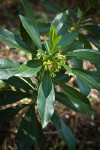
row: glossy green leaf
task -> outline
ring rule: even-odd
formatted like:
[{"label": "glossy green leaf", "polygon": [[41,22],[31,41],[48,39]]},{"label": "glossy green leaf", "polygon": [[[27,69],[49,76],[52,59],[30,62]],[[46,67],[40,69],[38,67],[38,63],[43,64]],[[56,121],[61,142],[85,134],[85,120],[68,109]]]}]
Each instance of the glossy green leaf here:
[{"label": "glossy green leaf", "polygon": [[22,24],[21,22],[20,24],[20,34],[24,42],[28,44],[26,45],[30,45],[31,48],[32,46],[32,41],[31,37],[30,37],[25,29]]},{"label": "glossy green leaf", "polygon": [[69,86],[64,84],[59,84],[65,92],[69,99],[70,99],[73,104],[74,102],[74,105],[76,105],[77,109],[80,109],[78,110],[84,113],[87,114],[92,118],[93,118],[94,114],[89,101],[88,98],[87,98],[82,94],[76,90]]},{"label": "glossy green leaf", "polygon": [[97,81],[96,80],[93,76],[86,71],[77,69],[75,69],[73,67],[72,72],[73,73],[79,78],[88,84],[91,88],[96,89],[100,91],[100,83]]},{"label": "glossy green leaf", "polygon": [[100,63],[96,62],[98,63],[94,62],[96,63],[93,62],[95,67],[96,67],[98,72],[100,73]]},{"label": "glossy green leaf", "polygon": [[94,72],[96,71],[86,71],[87,74],[91,76],[99,83],[100,83],[100,72],[98,71]]},{"label": "glossy green leaf", "polygon": [[56,15],[56,16],[52,22],[51,27],[51,29],[53,25],[57,31],[58,35],[64,35],[66,32],[67,28],[69,28],[69,27],[67,23],[67,19],[69,14],[68,10],[66,11],[65,11]]},{"label": "glossy green leaf", "polygon": [[62,37],[60,41],[57,46],[61,46],[61,48],[65,48],[71,44],[75,41],[78,35],[76,32],[71,32],[73,33],[68,33]]},{"label": "glossy green leaf", "polygon": [[79,49],[84,49],[84,44],[81,42],[76,42],[72,43],[72,44],[68,46],[66,50],[64,50],[65,55],[66,53],[67,52]]},{"label": "glossy green leaf", "polygon": [[[70,109],[76,112],[78,112],[84,114],[83,110],[79,109],[79,107],[77,107],[76,102],[70,100],[66,94],[59,92],[54,93],[56,94],[56,100],[58,101]],[[77,104],[80,105],[80,102]],[[84,101],[83,100],[83,102],[84,102]]]},{"label": "glossy green leaf", "polygon": [[20,32],[19,28],[15,28],[17,29],[13,29],[11,30],[13,34],[18,36],[19,38],[20,36]]},{"label": "glossy green leaf", "polygon": [[37,74],[40,70],[41,68],[41,66],[40,66],[36,68],[31,68],[26,65],[27,64],[22,64],[17,73],[16,72],[16,76],[23,77],[30,77]]},{"label": "glossy green leaf", "polygon": [[50,50],[48,41],[46,39],[44,42],[44,45],[43,45],[48,55],[49,53],[50,55]]},{"label": "glossy green leaf", "polygon": [[34,42],[38,48],[41,48],[42,47],[41,44],[40,38],[38,34],[33,26],[27,18],[21,15],[20,14],[20,19],[22,23],[23,26],[27,32]]},{"label": "glossy green leaf", "polygon": [[98,48],[99,51],[100,49],[100,42],[97,40],[89,36],[85,35],[86,39],[87,39],[94,45]]},{"label": "glossy green leaf", "polygon": [[91,32],[91,35],[92,33],[95,37],[99,37],[100,39],[100,25],[85,25],[84,28]]},{"label": "glossy green leaf", "polygon": [[37,101],[37,106],[40,114],[42,126],[44,127],[48,124],[50,120],[52,115],[53,115],[54,111],[54,109],[55,95],[54,88],[52,82],[52,81],[48,72],[47,71],[44,75],[44,76],[41,83],[39,87]]},{"label": "glossy green leaf", "polygon": [[7,79],[14,75],[15,75],[18,70],[20,66],[20,63],[19,63],[15,61],[10,60],[3,58],[1,58],[0,61],[0,79],[2,80]]},{"label": "glossy green leaf", "polygon": [[29,150],[29,149],[32,145],[36,148],[34,149],[38,149],[44,142],[44,137],[41,125],[39,122],[35,113],[34,107],[35,106],[31,105],[25,115],[22,119],[21,123],[20,123],[17,136],[19,140],[20,150]]},{"label": "glossy green leaf", "polygon": [[70,59],[72,67],[75,68],[83,68],[83,60],[79,59],[76,59],[73,57]]},{"label": "glossy green leaf", "polygon": [[[22,2],[26,15],[26,16],[34,27],[38,34],[39,36],[39,33],[36,22],[35,17],[34,11],[33,10],[29,2],[27,1],[29,0],[22,0]],[[21,22],[20,27],[20,31],[22,39],[29,45],[33,48],[35,48],[35,45],[31,38],[24,27],[23,26]]]},{"label": "glossy green leaf", "polygon": [[53,46],[53,43],[57,36],[57,32],[54,26],[52,26],[51,30],[50,28],[49,37],[49,42],[50,50]]},{"label": "glossy green leaf", "polygon": [[6,84],[7,83],[9,85],[14,86],[16,88],[22,89],[26,91],[32,90],[34,90],[32,89],[37,87],[32,83],[31,79],[27,78],[28,79],[24,78],[20,78],[15,76],[12,77],[7,80],[4,80]]},{"label": "glossy green leaf", "polygon": [[57,32],[54,26],[53,25],[49,33],[49,42],[50,52],[53,53],[55,51],[60,50],[58,48],[58,44],[62,37],[61,35],[59,36],[57,36]]},{"label": "glossy green leaf", "polygon": [[70,129],[63,121],[57,112],[55,110],[55,112],[52,117],[52,119],[51,119],[57,130],[60,136],[67,144],[69,150],[75,150],[76,148],[76,140]]},{"label": "glossy green leaf", "polygon": [[62,37],[63,36],[59,36],[54,40],[53,45],[51,49],[52,53],[53,52],[55,51],[56,52],[62,47],[56,45],[60,42],[60,41]]},{"label": "glossy green leaf", "polygon": [[79,41],[84,43],[84,48],[88,49],[86,48],[91,49],[92,49],[92,47],[88,40],[87,40],[83,34],[78,33]]},{"label": "glossy green leaf", "polygon": [[63,73],[65,72],[58,72],[56,75],[56,76],[53,81],[57,80],[58,81],[62,83],[67,83],[71,78],[72,77],[66,74]]},{"label": "glossy green leaf", "polygon": [[42,65],[42,61],[40,60],[31,60],[27,62],[27,66],[34,69],[37,68],[38,68]]},{"label": "glossy green leaf", "polygon": [[38,34],[38,30],[35,18],[35,15],[33,10],[28,0],[21,0],[26,14],[26,16],[32,24],[37,32]]},{"label": "glossy green leaf", "polygon": [[13,116],[16,116],[18,112],[24,108],[24,107],[28,105],[20,105],[15,107],[9,108],[5,108],[7,109],[0,110],[0,123],[3,123],[1,124],[8,122],[12,119],[15,117]]},{"label": "glossy green leaf", "polygon": [[81,93],[85,95],[85,96],[89,96],[87,95],[89,94],[91,89],[84,81],[79,78],[77,78],[78,87],[79,87]]},{"label": "glossy green leaf", "polygon": [[16,35],[15,35],[11,32],[5,29],[1,29],[0,27],[0,41],[4,43],[5,44],[9,45],[10,47],[14,48],[28,52],[31,52],[32,54],[33,51],[27,44]]},{"label": "glossy green leaf", "polygon": [[17,91],[5,90],[1,91],[0,92],[0,106],[2,106],[10,104],[15,103],[20,100],[27,97],[31,97],[31,95],[29,93]]},{"label": "glossy green leaf", "polygon": [[[90,91],[90,87],[83,81],[81,79],[77,78],[77,82],[80,92],[86,96],[88,95]],[[77,59],[74,58],[70,59],[73,69],[74,68],[78,68],[79,69],[83,68],[83,61],[81,59]]]},{"label": "glossy green leaf", "polygon": [[77,49],[79,50],[74,50],[67,53],[67,57],[71,58],[72,57],[77,58],[75,59],[80,59],[91,60],[95,60],[96,63],[100,58],[100,52],[96,50],[88,49]]},{"label": "glossy green leaf", "polygon": [[69,98],[68,97],[66,94],[60,92],[56,92],[56,100],[58,101],[70,109],[74,111],[82,114],[86,114],[85,108],[84,110],[85,105],[89,105],[88,101],[83,99],[82,98],[80,102],[80,99],[77,99],[77,101]]}]

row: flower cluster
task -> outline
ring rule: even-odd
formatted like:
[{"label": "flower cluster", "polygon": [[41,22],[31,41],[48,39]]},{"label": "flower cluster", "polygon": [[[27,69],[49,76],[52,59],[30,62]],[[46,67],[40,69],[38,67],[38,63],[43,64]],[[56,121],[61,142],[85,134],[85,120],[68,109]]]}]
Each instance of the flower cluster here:
[{"label": "flower cluster", "polygon": [[49,70],[50,74],[51,77],[55,77],[56,76],[56,72],[60,72],[59,71],[61,68],[61,64],[65,64],[66,62],[66,56],[61,54],[62,53],[58,53],[54,55],[47,55],[43,56],[38,53],[37,52],[36,59],[40,60],[38,59],[42,59],[43,63],[44,70]]}]

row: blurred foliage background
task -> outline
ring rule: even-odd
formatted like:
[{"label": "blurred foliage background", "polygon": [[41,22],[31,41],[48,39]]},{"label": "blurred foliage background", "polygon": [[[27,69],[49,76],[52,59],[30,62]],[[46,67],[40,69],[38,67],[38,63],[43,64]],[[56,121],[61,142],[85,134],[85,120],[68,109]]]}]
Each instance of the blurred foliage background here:
[{"label": "blurred foliage background", "polygon": [[[49,22],[54,17],[56,13],[62,10],[69,9],[69,8],[74,9],[80,8],[83,12],[87,9],[89,3],[91,2],[91,7],[88,12],[87,10],[86,17],[89,18],[87,17],[92,17],[94,19],[94,23],[100,23],[100,1],[98,0],[65,0],[29,0],[33,6],[34,9],[36,14],[37,20],[44,20],[45,22]],[[17,27],[18,25],[18,14],[22,14],[24,13],[22,7],[21,1],[19,0],[0,0],[0,26],[6,26],[8,28]],[[81,13],[80,11],[79,13]]]}]

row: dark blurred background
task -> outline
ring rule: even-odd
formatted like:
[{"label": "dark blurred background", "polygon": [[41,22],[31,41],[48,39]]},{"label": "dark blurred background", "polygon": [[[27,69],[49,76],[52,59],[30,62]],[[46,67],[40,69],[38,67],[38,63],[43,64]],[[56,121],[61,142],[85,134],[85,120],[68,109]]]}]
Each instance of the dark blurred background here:
[{"label": "dark blurred background", "polygon": [[[29,1],[32,5],[35,11],[37,20],[41,20],[47,22],[48,22],[53,19],[54,16],[57,11],[57,9],[61,8],[63,10],[69,8],[73,9],[78,7],[82,9],[84,11],[86,7],[89,0],[57,0],[29,0]],[[24,14],[24,13],[21,2],[20,0],[0,0],[0,26],[4,26],[8,28],[17,27],[18,27],[18,14]],[[97,5],[88,12],[87,15],[89,15],[93,17],[92,15],[95,15],[94,20],[96,23],[100,23],[100,8],[97,3]],[[56,9],[54,5],[55,4],[56,4]],[[49,4],[48,2],[49,2],[51,3]],[[53,4],[52,6],[51,2]],[[95,1],[97,0],[93,0]]]}]

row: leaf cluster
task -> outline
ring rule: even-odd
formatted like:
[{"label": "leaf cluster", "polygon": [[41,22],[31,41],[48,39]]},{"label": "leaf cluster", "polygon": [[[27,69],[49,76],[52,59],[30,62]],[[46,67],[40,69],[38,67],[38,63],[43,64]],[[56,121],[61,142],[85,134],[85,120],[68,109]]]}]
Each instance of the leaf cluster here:
[{"label": "leaf cluster", "polygon": [[[20,111],[26,110],[25,114],[20,123],[17,136],[19,140],[21,150],[28,150],[33,144],[36,150],[41,147],[45,140],[43,132],[43,128],[47,126],[49,122],[52,122],[56,128],[60,136],[67,144],[69,150],[75,150],[76,142],[75,138],[71,131],[64,122],[57,111],[55,105],[56,101],[60,102],[68,108],[78,113],[85,114],[89,115],[93,120],[94,113],[91,106],[89,99],[87,97],[91,89],[95,89],[99,91],[100,89],[100,42],[99,44],[100,34],[97,33],[100,31],[100,26],[87,24],[91,20],[87,19],[84,20],[84,14],[79,16],[73,10],[69,10],[63,11],[58,13],[54,19],[51,24],[37,24],[34,12],[31,6],[27,0],[21,0],[25,11],[25,16],[19,15],[20,21],[20,34],[19,36],[5,29],[0,28],[0,41],[8,45],[13,48],[27,52],[32,54],[32,60],[28,60],[27,62],[23,63],[18,62],[2,58],[0,60],[0,106],[5,106],[11,104],[16,103],[16,104],[16,106],[0,110],[0,123],[4,123],[10,120]],[[92,71],[84,70],[83,65],[84,61],[88,61],[96,66],[96,71]],[[70,87],[68,83],[73,76],[76,77],[79,91],[72,87]],[[96,38],[90,37],[92,36],[83,35],[82,30],[84,29],[88,30]],[[40,37],[43,32],[47,32],[49,36],[45,38],[42,43]],[[63,91],[64,92],[58,92],[56,88],[58,84]],[[92,48],[90,42],[95,45],[95,49]],[[61,11],[57,6],[57,11]],[[37,111],[39,112],[39,116],[37,115]],[[19,101],[22,103],[17,103]],[[4,86],[1,84],[4,83]]]}]

